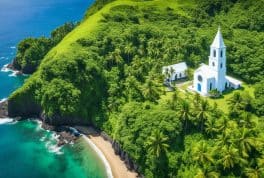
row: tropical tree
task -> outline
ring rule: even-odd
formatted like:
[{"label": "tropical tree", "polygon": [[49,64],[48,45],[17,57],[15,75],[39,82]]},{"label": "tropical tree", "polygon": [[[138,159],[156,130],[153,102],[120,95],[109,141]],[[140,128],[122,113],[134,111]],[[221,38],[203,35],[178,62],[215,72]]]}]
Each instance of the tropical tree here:
[{"label": "tropical tree", "polygon": [[171,84],[173,75],[175,71],[171,66],[169,70],[169,74],[170,86],[173,85]]},{"label": "tropical tree", "polygon": [[257,167],[253,168],[249,167],[251,168],[245,168],[245,172],[244,170],[245,175],[249,178],[263,178],[264,176],[264,168],[262,167]]},{"label": "tropical tree", "polygon": [[219,173],[218,173],[214,171],[212,171],[208,169],[198,169],[198,171],[196,175],[195,174],[194,178],[218,178],[219,177]]},{"label": "tropical tree", "polygon": [[190,105],[188,101],[184,100],[181,102],[180,109],[180,119],[182,122],[184,126],[184,128],[185,134],[188,128],[188,121],[189,121],[191,116]]},{"label": "tropical tree", "polygon": [[241,94],[240,92],[235,92],[232,97],[228,99],[229,108],[230,112],[231,115],[237,117],[239,114],[240,110],[244,108],[242,95]]},{"label": "tropical tree", "polygon": [[194,105],[197,106],[200,104],[201,98],[200,94],[199,93],[195,93],[193,100],[194,98]]},{"label": "tropical tree", "polygon": [[130,62],[131,58],[132,53],[133,55],[134,49],[133,44],[131,43],[127,43],[125,46],[124,51],[127,56],[127,60],[129,60],[126,62]]},{"label": "tropical tree", "polygon": [[210,115],[209,116],[210,109],[209,104],[207,100],[201,100],[201,101],[197,108],[196,113],[197,111],[196,118],[200,124],[200,130],[203,131],[204,129],[204,124],[206,120],[207,120]]},{"label": "tropical tree", "polygon": [[209,165],[214,163],[214,160],[207,144],[205,141],[200,141],[199,143],[195,144],[193,148],[192,149],[192,156],[193,160],[197,162],[200,166],[204,166]]},{"label": "tropical tree", "polygon": [[169,104],[170,109],[175,110],[176,110],[180,99],[179,94],[177,88],[175,88],[175,92],[174,90],[171,100],[168,101],[168,106]]},{"label": "tropical tree", "polygon": [[235,165],[244,165],[248,162],[247,161],[239,156],[239,150],[232,146],[230,146],[224,145],[221,150],[220,159],[218,160],[218,164],[220,164],[225,170],[228,169],[234,168]]},{"label": "tropical tree", "polygon": [[[233,139],[232,130],[228,128],[228,129],[223,130],[222,133],[222,134],[217,135],[217,137],[215,141],[216,141],[216,145],[218,145],[220,147],[224,145],[226,146],[230,146],[233,142],[232,137]],[[220,152],[221,150],[222,149],[218,150]]]},{"label": "tropical tree", "polygon": [[255,137],[254,130],[243,127],[242,129],[237,130],[236,136],[234,137],[234,141],[238,147],[239,149],[240,154],[245,158],[249,157],[249,154],[251,151],[253,147],[254,149],[256,141]]},{"label": "tropical tree", "polygon": [[160,131],[159,130],[155,130],[149,138],[149,140],[147,142],[147,147],[149,152],[157,158],[159,158],[161,155],[161,153],[166,153],[169,146],[167,143],[169,138]]},{"label": "tropical tree", "polygon": [[145,83],[142,87],[142,92],[145,99],[146,100],[153,101],[151,102],[156,102],[157,99],[159,99],[159,90],[157,86],[156,85],[153,80],[149,79],[147,79]]},{"label": "tropical tree", "polygon": [[213,137],[214,134],[218,132],[218,130],[216,126],[216,123],[215,118],[211,117],[209,117],[205,122],[205,129],[206,133],[212,137]]},{"label": "tropical tree", "polygon": [[240,124],[245,127],[250,128],[254,128],[257,124],[257,119],[254,119],[251,113],[245,111],[245,112],[242,113],[240,118],[242,119],[238,121],[240,122]]}]

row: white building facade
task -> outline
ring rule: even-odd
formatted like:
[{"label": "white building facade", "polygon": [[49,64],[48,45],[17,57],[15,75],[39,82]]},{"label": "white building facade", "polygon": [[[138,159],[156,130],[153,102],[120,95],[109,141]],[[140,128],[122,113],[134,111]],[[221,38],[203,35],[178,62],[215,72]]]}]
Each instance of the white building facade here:
[{"label": "white building facade", "polygon": [[187,68],[188,70],[186,63],[184,62],[182,62],[180,63],[167,66],[164,66],[162,69],[162,74],[165,75],[165,80],[166,78],[167,82],[174,81],[188,77],[187,76]]},{"label": "white building facade", "polygon": [[194,77],[192,89],[199,93],[203,95],[208,95],[210,91],[216,89],[220,92],[222,92],[226,89],[230,87],[235,88],[235,89],[240,87],[242,83],[242,82],[239,81],[229,76],[226,76],[226,47],[224,43],[220,28],[219,28],[213,42],[210,47],[210,52],[209,61],[208,65],[204,64],[201,64],[199,68],[194,72]]}]

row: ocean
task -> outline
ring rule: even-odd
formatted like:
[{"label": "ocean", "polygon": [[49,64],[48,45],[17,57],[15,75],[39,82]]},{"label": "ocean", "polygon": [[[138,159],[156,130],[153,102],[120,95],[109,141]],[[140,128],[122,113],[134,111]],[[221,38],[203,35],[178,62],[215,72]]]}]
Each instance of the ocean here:
[{"label": "ocean", "polygon": [[[95,152],[89,147],[84,139],[80,139],[76,144],[69,144],[62,147],[57,147],[56,143],[57,135],[53,132],[46,131],[40,128],[40,123],[30,120],[19,122],[15,122],[11,119],[0,119],[0,132],[1,136],[0,143],[0,178],[58,178],[56,177],[67,178],[101,178],[106,177],[106,173],[104,165]],[[73,22],[81,20],[87,8],[92,4],[93,0],[8,0],[0,0],[0,92],[0,100],[8,97],[9,95],[23,84],[28,76],[15,76],[12,71],[5,70],[4,66],[12,61],[16,53],[16,47],[19,41],[27,37],[37,37],[44,36],[48,37],[52,30],[66,22],[72,21]]]}]

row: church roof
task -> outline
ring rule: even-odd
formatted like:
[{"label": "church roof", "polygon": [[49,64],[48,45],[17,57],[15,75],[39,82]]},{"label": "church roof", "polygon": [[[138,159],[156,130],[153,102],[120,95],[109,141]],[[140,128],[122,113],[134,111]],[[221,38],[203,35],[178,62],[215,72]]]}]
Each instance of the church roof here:
[{"label": "church roof", "polygon": [[204,77],[209,79],[210,78],[215,78],[216,74],[216,73],[212,68],[205,64],[201,64],[199,68],[195,70],[195,73],[199,73]]},{"label": "church roof", "polygon": [[174,73],[176,73],[183,72],[187,70],[187,66],[185,62],[180,62],[182,63],[179,63],[167,66],[164,66],[162,70],[163,70],[164,73],[167,67],[168,69],[173,68],[174,69]]},{"label": "church roof", "polygon": [[216,35],[212,44],[211,43],[211,47],[218,48],[226,47],[224,43],[224,42],[220,28],[219,26],[218,31]]}]

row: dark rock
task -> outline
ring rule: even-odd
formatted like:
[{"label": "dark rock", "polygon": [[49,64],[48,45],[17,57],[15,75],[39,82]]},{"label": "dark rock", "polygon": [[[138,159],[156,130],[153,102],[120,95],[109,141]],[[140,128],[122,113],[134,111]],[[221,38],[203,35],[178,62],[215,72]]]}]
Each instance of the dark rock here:
[{"label": "dark rock", "polygon": [[77,125],[88,125],[90,124],[90,120],[81,118],[80,117],[72,116],[62,116],[58,114],[53,115],[52,117],[48,117],[44,114],[42,112],[41,116],[43,121],[44,120],[47,123],[55,126],[70,125],[72,126]]},{"label": "dark rock", "polygon": [[17,70],[16,75],[23,75],[23,72],[22,71],[18,71]]},{"label": "dark rock", "polygon": [[4,101],[0,103],[0,118],[4,118],[8,117],[8,101]]},{"label": "dark rock", "polygon": [[21,94],[19,95],[14,98],[9,98],[8,103],[8,116],[14,118],[14,117],[33,118],[39,118],[41,112],[41,108],[39,104],[35,101],[33,94],[32,93],[34,92],[24,91],[29,94]]}]

